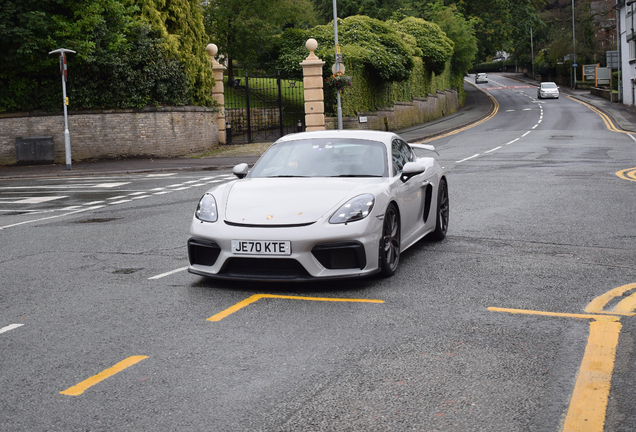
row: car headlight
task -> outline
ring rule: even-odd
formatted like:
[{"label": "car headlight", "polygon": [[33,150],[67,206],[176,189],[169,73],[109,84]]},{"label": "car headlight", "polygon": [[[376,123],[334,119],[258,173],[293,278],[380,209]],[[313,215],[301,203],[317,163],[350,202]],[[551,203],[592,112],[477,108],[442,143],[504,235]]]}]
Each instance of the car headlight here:
[{"label": "car headlight", "polygon": [[216,222],[218,218],[217,208],[216,201],[213,195],[206,193],[200,200],[196,209],[195,216],[200,220],[208,222]]},{"label": "car headlight", "polygon": [[353,198],[338,209],[328,221],[332,224],[348,223],[364,219],[369,215],[374,205],[375,197],[371,194],[364,194]]}]

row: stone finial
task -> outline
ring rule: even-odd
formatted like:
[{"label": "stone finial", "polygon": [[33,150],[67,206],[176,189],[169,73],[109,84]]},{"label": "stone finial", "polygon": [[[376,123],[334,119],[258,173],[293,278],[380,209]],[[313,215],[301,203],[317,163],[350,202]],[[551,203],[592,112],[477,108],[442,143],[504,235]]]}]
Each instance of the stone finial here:
[{"label": "stone finial", "polygon": [[314,51],[318,48],[318,44],[316,40],[312,38],[311,38],[307,40],[305,45],[306,47],[310,52],[310,53],[306,59],[307,60],[321,60],[315,55]]},{"label": "stone finial", "polygon": [[212,63],[214,64],[218,64],[218,62],[215,58],[215,57],[218,52],[218,47],[214,44],[208,44],[205,49],[208,54],[211,58]]}]

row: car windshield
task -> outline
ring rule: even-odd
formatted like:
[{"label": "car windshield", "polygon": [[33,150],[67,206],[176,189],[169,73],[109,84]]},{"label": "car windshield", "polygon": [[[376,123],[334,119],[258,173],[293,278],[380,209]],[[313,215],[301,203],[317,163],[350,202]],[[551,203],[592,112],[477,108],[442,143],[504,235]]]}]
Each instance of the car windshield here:
[{"label": "car windshield", "polygon": [[543,88],[547,88],[552,89],[557,88],[556,84],[554,83],[543,83],[542,86]]},{"label": "car windshield", "polygon": [[250,178],[277,177],[388,177],[388,170],[386,146],[380,142],[368,140],[337,138],[321,138],[319,139],[307,139],[278,143],[269,148],[249,173]]}]

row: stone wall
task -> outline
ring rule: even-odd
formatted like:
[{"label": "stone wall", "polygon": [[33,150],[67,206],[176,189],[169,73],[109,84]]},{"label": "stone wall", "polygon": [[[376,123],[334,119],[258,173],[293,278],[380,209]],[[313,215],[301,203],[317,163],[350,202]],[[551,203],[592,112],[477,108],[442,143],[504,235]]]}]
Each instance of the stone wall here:
[{"label": "stone wall", "polygon": [[[456,90],[437,91],[439,92],[426,98],[416,98],[411,102],[396,102],[392,108],[379,108],[374,112],[360,112],[357,117],[343,117],[343,129],[359,129],[396,131],[431,121],[440,118],[457,111],[459,107],[459,98]],[[337,119],[333,117],[328,117],[326,129],[337,129]],[[360,122],[360,118],[366,118],[367,122]]]},{"label": "stone wall", "polygon": [[[219,143],[217,116],[217,110],[201,107],[150,107],[139,110],[99,110],[72,112],[68,115],[72,161],[121,158],[175,157],[205,151]],[[15,141],[17,137],[52,136],[54,144],[54,159],[56,163],[65,163],[64,123],[63,114],[27,113],[0,114],[0,165],[11,165],[17,163]]]}]

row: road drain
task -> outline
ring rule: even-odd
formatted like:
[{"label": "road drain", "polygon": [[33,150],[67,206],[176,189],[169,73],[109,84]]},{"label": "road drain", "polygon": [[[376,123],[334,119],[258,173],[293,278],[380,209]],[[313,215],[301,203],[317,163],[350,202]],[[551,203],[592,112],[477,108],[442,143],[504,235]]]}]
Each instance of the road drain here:
[{"label": "road drain", "polygon": [[574,138],[574,136],[562,135],[554,135],[549,138],[552,140],[573,140]]}]

